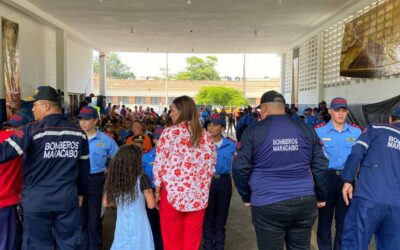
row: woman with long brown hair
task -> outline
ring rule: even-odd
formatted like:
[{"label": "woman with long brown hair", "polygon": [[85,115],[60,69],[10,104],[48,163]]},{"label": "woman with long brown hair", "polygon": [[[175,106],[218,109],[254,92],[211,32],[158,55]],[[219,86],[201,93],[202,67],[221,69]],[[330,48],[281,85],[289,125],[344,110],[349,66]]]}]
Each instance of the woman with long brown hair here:
[{"label": "woman with long brown hair", "polygon": [[202,228],[205,210],[208,200],[211,178],[215,171],[216,157],[216,149],[212,142],[210,135],[202,129],[194,101],[189,96],[182,96],[175,99],[171,106],[171,118],[174,125],[164,130],[159,140],[153,171],[156,188],[155,195],[160,207],[160,217],[163,242],[165,250],[197,250],[200,244],[202,235]]}]

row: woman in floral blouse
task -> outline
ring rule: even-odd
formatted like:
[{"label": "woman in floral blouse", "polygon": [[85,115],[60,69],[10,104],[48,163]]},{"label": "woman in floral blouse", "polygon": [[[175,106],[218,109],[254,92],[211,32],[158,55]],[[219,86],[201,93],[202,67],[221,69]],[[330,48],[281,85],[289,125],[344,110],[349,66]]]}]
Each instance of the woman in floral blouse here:
[{"label": "woman in floral blouse", "polygon": [[175,99],[171,107],[171,116],[174,126],[165,129],[159,140],[157,148],[153,171],[156,188],[155,194],[156,200],[160,202],[160,218],[163,241],[165,250],[198,250],[201,241],[202,233],[202,228],[205,210],[207,206],[211,178],[215,171],[216,157],[216,151],[209,134],[202,129],[194,101],[189,96],[182,96]]}]

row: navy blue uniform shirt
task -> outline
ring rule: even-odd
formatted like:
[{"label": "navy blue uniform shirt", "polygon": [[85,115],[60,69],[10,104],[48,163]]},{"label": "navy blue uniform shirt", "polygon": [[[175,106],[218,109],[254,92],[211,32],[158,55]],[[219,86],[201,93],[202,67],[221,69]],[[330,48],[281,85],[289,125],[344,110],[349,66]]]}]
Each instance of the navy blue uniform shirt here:
[{"label": "navy blue uniform shirt", "polygon": [[328,184],[328,161],[324,155],[322,149],[319,139],[314,130],[310,128],[302,121],[293,121],[289,115],[270,115],[265,119],[247,128],[244,133],[240,142],[240,146],[237,157],[234,161],[233,166],[233,177],[238,190],[242,198],[243,202],[251,202],[253,206],[262,206],[301,196],[315,194],[318,201],[325,201]]},{"label": "navy blue uniform shirt", "polygon": [[19,155],[24,155],[23,172],[23,194],[22,203],[25,210],[31,212],[61,211],[70,209],[78,204],[78,195],[85,195],[87,191],[89,168],[89,150],[88,141],[86,135],[77,125],[64,119],[61,114],[53,114],[45,117],[42,121],[29,124],[24,127],[23,130],[18,132],[3,143],[0,144],[0,163],[10,160]]},{"label": "navy blue uniform shirt", "polygon": [[369,200],[393,206],[400,207],[400,123],[396,122],[391,125],[383,124],[372,125],[365,129],[356,143],[353,147],[344,168],[342,175],[343,180],[347,182],[351,182],[355,180],[357,172],[359,172],[358,179],[355,190],[355,195]]}]

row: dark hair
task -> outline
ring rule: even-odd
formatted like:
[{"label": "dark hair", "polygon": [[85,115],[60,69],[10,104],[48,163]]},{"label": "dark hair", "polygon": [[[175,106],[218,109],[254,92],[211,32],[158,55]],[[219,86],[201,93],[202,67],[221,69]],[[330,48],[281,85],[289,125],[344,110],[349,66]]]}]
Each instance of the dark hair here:
[{"label": "dark hair", "polygon": [[123,205],[129,202],[133,202],[137,197],[137,190],[136,186],[137,182],[143,171],[141,162],[142,156],[142,151],[140,147],[133,144],[131,145],[126,145],[122,146],[112,160],[107,177],[104,191],[107,196],[107,202],[110,203],[117,201],[118,203]]},{"label": "dark hair", "polygon": [[195,103],[192,98],[191,98],[187,96],[181,96],[173,100],[173,103],[178,110],[180,111],[180,115],[176,123],[186,122],[191,125],[190,126],[190,135],[191,133],[190,140],[191,146],[196,147],[199,145],[200,140],[202,133],[202,127],[199,120],[199,116],[196,107]]}]

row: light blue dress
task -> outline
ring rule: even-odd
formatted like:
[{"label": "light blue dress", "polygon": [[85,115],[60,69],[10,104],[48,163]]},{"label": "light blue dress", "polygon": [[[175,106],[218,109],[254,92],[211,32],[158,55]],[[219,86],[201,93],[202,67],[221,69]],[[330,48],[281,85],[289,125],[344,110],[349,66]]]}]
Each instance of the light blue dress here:
[{"label": "light blue dress", "polygon": [[144,196],[140,189],[140,179],[138,179],[136,186],[138,192],[137,198],[133,202],[123,205],[117,203],[117,217],[116,226],[113,243],[110,250],[154,250],[154,243],[151,228],[148,219],[145,207],[146,205]]}]

